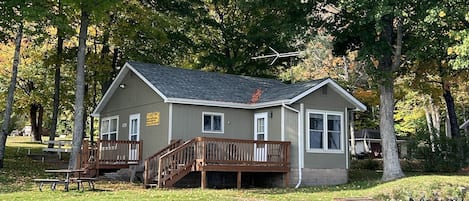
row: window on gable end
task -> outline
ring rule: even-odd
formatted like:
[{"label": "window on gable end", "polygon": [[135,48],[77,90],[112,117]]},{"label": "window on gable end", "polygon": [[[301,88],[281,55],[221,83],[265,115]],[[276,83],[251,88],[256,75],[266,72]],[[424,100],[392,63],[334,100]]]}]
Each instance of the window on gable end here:
[{"label": "window on gable end", "polygon": [[343,113],[339,112],[328,111],[308,110],[307,113],[308,122],[307,145],[307,150],[310,152],[338,152],[342,153],[344,150],[344,142]]}]

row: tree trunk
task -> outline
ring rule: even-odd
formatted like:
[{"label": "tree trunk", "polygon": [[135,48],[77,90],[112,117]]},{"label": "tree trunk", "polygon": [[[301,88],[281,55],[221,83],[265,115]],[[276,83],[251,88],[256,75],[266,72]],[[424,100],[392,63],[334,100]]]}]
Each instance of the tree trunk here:
[{"label": "tree trunk", "polygon": [[404,176],[403,172],[402,172],[398,156],[398,152],[395,132],[394,127],[394,108],[393,87],[392,82],[393,78],[389,78],[385,80],[388,81],[388,84],[384,83],[380,84],[379,88],[380,90],[380,132],[382,141],[383,161],[383,173],[382,180],[385,181],[395,180]]},{"label": "tree trunk", "polygon": [[443,96],[446,103],[448,118],[449,116],[449,120],[451,135],[451,137],[456,138],[460,137],[459,127],[456,114],[454,100],[451,93],[449,81],[445,81],[443,84]]},{"label": "tree trunk", "polygon": [[42,138],[43,132],[44,134],[42,123],[43,125],[43,119],[44,109],[42,105],[40,104],[38,104],[38,108],[37,121],[37,129],[38,127],[40,141],[42,142]]},{"label": "tree trunk", "polygon": [[77,168],[77,162],[78,154],[80,154],[83,138],[83,133],[84,129],[83,124],[84,113],[83,115],[84,107],[85,83],[85,74],[84,70],[86,53],[86,44],[87,34],[89,19],[89,15],[87,11],[82,6],[81,13],[81,20],[79,38],[79,43],[77,59],[77,68],[76,87],[74,109],[74,125],[73,136],[72,151],[70,157],[68,169],[73,169]]},{"label": "tree trunk", "polygon": [[[56,51],[57,57],[55,63],[54,87],[53,106],[53,110],[50,129],[49,140],[50,141],[54,141],[55,139],[57,127],[58,117],[60,102],[60,91],[61,67],[63,47],[63,43],[64,39],[62,30],[58,25],[57,30],[57,47]],[[58,3],[58,15],[60,16],[62,15],[61,10],[62,12],[62,8],[61,1],[59,0]],[[51,148],[53,147],[53,144],[49,144],[48,147]]]},{"label": "tree trunk", "polygon": [[20,60],[21,43],[23,35],[23,25],[22,21],[19,25],[15,41],[15,49],[13,61],[11,81],[8,89],[8,93],[7,97],[6,104],[3,121],[1,129],[0,138],[0,168],[4,168],[4,161],[6,141],[8,133],[8,128],[10,121],[12,110],[14,99],[14,93],[16,85],[17,79],[18,68]]},{"label": "tree trunk", "polygon": [[41,104],[35,103],[34,103],[30,105],[29,110],[29,121],[31,124],[31,134],[34,138],[34,141],[38,142],[42,142],[41,134],[42,122],[42,117],[40,117]]},{"label": "tree trunk", "polygon": [[355,122],[354,113],[352,110],[350,113],[350,135],[351,143],[350,148],[351,146],[351,153],[352,157],[356,157],[355,139],[355,133],[354,126]]},{"label": "tree trunk", "polygon": [[438,136],[440,135],[440,127],[441,123],[439,110],[439,106],[435,105],[433,99],[434,98],[430,98],[430,108],[432,120],[433,128],[435,129],[437,137]]},{"label": "tree trunk", "polygon": [[382,17],[381,22],[382,20],[384,27],[380,39],[383,42],[389,45],[390,50],[383,52],[383,55],[379,59],[379,65],[378,67],[381,72],[380,78],[378,81],[378,85],[380,92],[380,133],[382,141],[383,161],[383,173],[382,180],[385,181],[395,180],[404,176],[399,162],[396,138],[394,127],[394,72],[399,66],[402,35],[400,28],[400,23],[398,21],[395,59],[393,64],[392,55],[392,51],[391,47],[393,43],[393,18],[388,15]]},{"label": "tree trunk", "polygon": [[[97,104],[96,95],[97,97],[97,91],[96,86],[97,88],[97,82],[96,73],[94,73],[93,76],[93,99],[93,110],[96,108]],[[93,143],[94,141],[94,134],[95,130],[94,125],[94,117],[92,114],[90,117],[90,142]]]}]

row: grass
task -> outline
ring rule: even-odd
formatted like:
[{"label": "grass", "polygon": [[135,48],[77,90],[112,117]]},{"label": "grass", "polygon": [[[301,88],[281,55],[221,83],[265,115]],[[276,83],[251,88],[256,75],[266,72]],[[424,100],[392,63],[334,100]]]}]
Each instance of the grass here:
[{"label": "grass", "polygon": [[[74,190],[64,192],[60,190],[52,191],[46,188],[42,193],[32,182],[32,178],[43,178],[47,176],[43,170],[49,168],[54,168],[54,164],[45,164],[33,161],[26,157],[28,148],[33,153],[39,153],[44,145],[33,143],[28,143],[29,137],[9,137],[7,143],[5,163],[6,168],[0,169],[0,200],[138,200],[254,200],[330,200],[341,197],[372,197],[378,200],[407,200],[411,197],[418,201],[423,195],[426,199],[435,198],[462,198],[460,187],[469,187],[469,176],[461,175],[425,175],[413,173],[408,173],[406,178],[395,181],[383,183],[379,179],[381,175],[375,171],[355,170],[350,171],[350,182],[344,185],[332,186],[304,187],[299,189],[289,188],[266,188],[244,189],[240,190],[232,189],[219,190],[215,189],[143,189],[141,185],[128,183],[99,181],[96,185],[98,190],[81,192]],[[465,199],[469,199],[466,194]]]}]

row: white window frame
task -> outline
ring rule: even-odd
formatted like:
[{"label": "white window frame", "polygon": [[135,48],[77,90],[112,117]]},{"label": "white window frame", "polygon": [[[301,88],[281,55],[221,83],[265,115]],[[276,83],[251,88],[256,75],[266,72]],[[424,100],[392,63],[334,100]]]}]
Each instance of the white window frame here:
[{"label": "white window frame", "polygon": [[134,141],[139,141],[140,139],[140,113],[136,113],[138,114],[133,114],[129,115],[129,121],[128,125],[129,129],[129,140],[130,142],[132,135],[131,137],[132,129],[131,131],[132,127],[132,121],[133,119],[137,119],[137,139]]},{"label": "white window frame", "polygon": [[[106,121],[112,122],[110,121],[113,119],[117,119],[116,126],[116,140],[120,139],[119,138],[118,136],[119,132],[119,117],[117,114],[116,116],[112,116],[104,118],[101,119],[100,137],[100,139],[103,139],[103,135],[109,135],[112,133],[109,130],[105,133],[103,133],[102,126],[103,126],[103,122]],[[110,129],[110,125],[109,123],[109,127]],[[108,138],[109,140],[109,137]]]},{"label": "white window frame", "polygon": [[[202,124],[201,122],[202,128],[202,133],[217,133],[221,134],[224,133],[224,113],[208,112],[202,112]],[[213,130],[213,116],[220,116],[221,118],[221,130]],[[212,117],[211,119],[212,121],[212,126],[211,124],[212,129],[210,130],[205,130],[204,125],[204,118],[207,114],[208,115]]]},{"label": "white window frame", "polygon": [[[306,151],[312,153],[344,153],[345,148],[344,139],[345,134],[344,131],[344,125],[345,125],[343,112],[320,110],[307,109],[306,116],[307,123],[306,132]],[[323,131],[322,142],[323,148],[311,148],[310,141],[310,114],[319,114],[323,116]],[[327,116],[329,115],[333,115],[340,116],[340,149],[328,149],[328,132],[327,121],[328,123]]]}]

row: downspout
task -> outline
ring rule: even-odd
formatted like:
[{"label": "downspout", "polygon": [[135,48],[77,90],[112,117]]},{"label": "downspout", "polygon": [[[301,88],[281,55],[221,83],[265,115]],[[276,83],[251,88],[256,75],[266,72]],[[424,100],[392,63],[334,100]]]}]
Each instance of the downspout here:
[{"label": "downspout", "polygon": [[302,181],[302,159],[303,161],[302,152],[302,142],[301,137],[303,121],[302,115],[303,107],[304,107],[302,102],[300,105],[300,111],[288,106],[283,103],[282,102],[282,106],[298,114],[298,181],[295,187],[296,188],[297,188],[301,185]]}]

